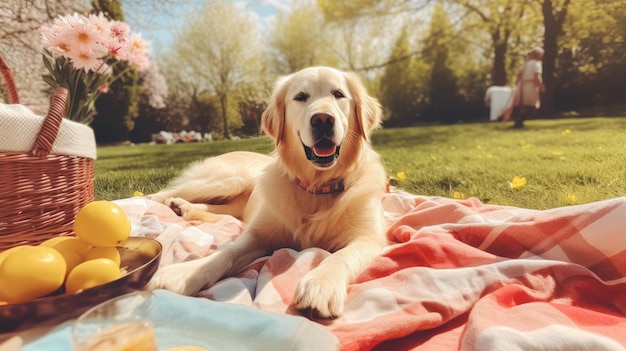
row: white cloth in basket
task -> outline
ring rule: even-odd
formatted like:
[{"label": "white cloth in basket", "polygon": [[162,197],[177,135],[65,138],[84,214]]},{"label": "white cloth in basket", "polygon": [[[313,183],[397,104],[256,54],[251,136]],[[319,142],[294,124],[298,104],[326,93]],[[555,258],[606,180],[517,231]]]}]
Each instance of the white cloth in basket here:
[{"label": "white cloth in basket", "polygon": [[[36,114],[23,105],[17,104],[0,104],[0,152],[18,152],[29,153],[33,149],[35,141],[44,121],[45,117]],[[96,146],[95,137],[92,129],[86,125],[69,120],[64,118],[59,128],[59,132],[51,150],[51,154],[83,157],[96,159]]]}]

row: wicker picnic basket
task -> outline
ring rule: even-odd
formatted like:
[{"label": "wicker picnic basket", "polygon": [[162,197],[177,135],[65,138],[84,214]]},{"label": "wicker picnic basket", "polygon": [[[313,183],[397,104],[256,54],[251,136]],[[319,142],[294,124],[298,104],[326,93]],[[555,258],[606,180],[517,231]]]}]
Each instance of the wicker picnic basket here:
[{"label": "wicker picnic basket", "polygon": [[20,104],[14,79],[5,61],[0,57],[0,69],[9,94],[11,104],[0,104],[0,252],[11,247],[25,244],[34,245],[53,237],[73,234],[73,222],[79,209],[94,198],[94,179],[95,139],[91,128],[64,118],[67,103],[68,91],[63,88],[57,89],[52,97],[47,117],[39,116]]}]

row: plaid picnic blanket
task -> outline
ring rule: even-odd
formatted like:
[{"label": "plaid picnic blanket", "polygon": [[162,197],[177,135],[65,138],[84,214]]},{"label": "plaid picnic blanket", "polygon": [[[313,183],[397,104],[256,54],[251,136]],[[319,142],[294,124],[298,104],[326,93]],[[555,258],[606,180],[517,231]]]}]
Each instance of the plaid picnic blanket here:
[{"label": "plaid picnic blanket", "polygon": [[[513,207],[484,204],[473,198],[465,200],[420,196],[393,189],[383,199],[386,217],[390,224],[387,234],[389,243],[378,257],[348,288],[348,298],[345,315],[333,320],[316,320],[340,339],[342,350],[626,350],[626,197],[586,204],[539,211]],[[299,314],[291,307],[292,295],[300,278],[330,254],[320,249],[303,250],[279,249],[271,256],[257,260],[235,276],[223,280],[198,295],[213,300],[246,305],[263,310],[289,314]],[[216,224],[185,222],[167,207],[144,198],[135,197],[116,201],[128,214],[133,224],[133,235],[154,237],[164,245],[162,265],[197,258],[211,253],[221,244],[232,240],[241,233],[242,224],[228,215]]]}]

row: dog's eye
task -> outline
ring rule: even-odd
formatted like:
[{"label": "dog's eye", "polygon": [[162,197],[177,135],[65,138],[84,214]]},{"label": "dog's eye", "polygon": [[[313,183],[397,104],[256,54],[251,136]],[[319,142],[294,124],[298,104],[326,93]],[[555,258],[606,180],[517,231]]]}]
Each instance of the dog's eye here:
[{"label": "dog's eye", "polygon": [[308,100],[309,96],[309,95],[303,92],[299,92],[294,98],[295,102],[296,101],[306,102]]},{"label": "dog's eye", "polygon": [[334,90],[333,92],[332,90],[332,94],[335,98],[339,99],[342,98],[346,97],[345,96],[342,92],[338,90]]}]

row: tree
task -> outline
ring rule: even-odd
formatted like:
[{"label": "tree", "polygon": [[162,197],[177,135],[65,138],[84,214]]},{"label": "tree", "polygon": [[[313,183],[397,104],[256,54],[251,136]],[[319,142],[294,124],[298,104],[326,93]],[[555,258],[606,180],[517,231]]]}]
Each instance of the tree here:
[{"label": "tree", "polygon": [[405,57],[392,57],[390,53],[400,32],[410,21],[414,21],[411,32],[413,36],[418,35],[421,31],[420,24],[424,21],[419,16],[420,11],[428,7],[432,0],[413,0],[409,1],[399,0],[386,1],[382,2],[371,0],[341,1],[317,0],[318,6],[322,12],[327,23],[327,27],[335,28],[334,35],[329,35],[329,29],[325,29],[325,37],[337,38],[329,46],[338,58],[344,67],[354,71],[376,72],[388,65],[419,54],[419,52],[411,52]]},{"label": "tree", "polygon": [[188,122],[187,127],[192,130],[197,131],[204,135],[208,133],[215,127],[214,125],[218,116],[219,106],[220,102],[213,96],[206,91],[199,93],[194,91],[191,98],[191,103],[189,110]]},{"label": "tree", "polygon": [[278,67],[278,73],[291,73],[309,66],[320,65],[326,65],[354,71],[361,70],[377,63],[387,56],[388,40],[390,36],[387,29],[379,20],[359,21],[355,19],[327,20],[314,1],[310,0],[298,0],[293,2],[289,10],[278,12],[274,24],[271,28],[269,38],[271,66]]},{"label": "tree", "polygon": [[365,21],[361,21],[357,19],[349,19],[338,21],[334,21],[326,24],[323,37],[325,38],[325,49],[331,52],[339,66],[347,70],[368,72],[375,71],[380,68],[379,64],[387,58],[392,48],[392,44],[400,31],[399,23],[389,26],[386,18],[372,18]]},{"label": "tree", "polygon": [[380,100],[384,107],[386,124],[395,126],[404,125],[409,125],[415,123],[419,114],[427,103],[428,91],[426,84],[428,77],[428,66],[420,60],[410,57],[411,48],[408,38],[408,29],[405,28],[401,33],[396,42],[389,59],[391,63],[385,67],[381,78],[380,87],[381,92],[380,96]]},{"label": "tree", "polygon": [[326,18],[331,21],[343,20],[350,18],[365,18],[369,19],[382,16],[396,16],[405,13],[416,12],[428,7],[432,0],[392,0],[388,1],[368,0],[337,1],[329,0],[318,0],[318,5],[322,10]]},{"label": "tree", "polygon": [[[134,128],[134,124],[139,114],[139,99],[142,87],[138,84],[139,80],[139,74],[138,70],[134,68],[130,68],[130,64],[122,62],[114,68],[113,73],[116,76],[121,74],[120,78],[113,83],[109,88],[109,93],[100,95],[96,103],[96,109],[98,112],[91,125],[93,129],[98,143],[113,143],[125,141],[129,139],[130,133]],[[111,20],[124,21],[124,15],[122,11],[120,0],[92,0],[93,13],[102,13]]]},{"label": "tree", "polygon": [[273,83],[268,80],[261,80],[256,83],[244,83],[237,87],[237,98],[239,110],[239,113],[242,119],[242,130],[243,134],[257,136],[261,134],[260,121],[261,123],[261,115],[267,106],[266,99],[270,95]]},{"label": "tree", "polygon": [[529,10],[529,1],[511,0],[452,0],[465,8],[470,14],[474,15],[482,23],[482,27],[489,35],[491,43],[493,62],[491,78],[491,85],[503,86],[510,82],[507,72],[507,61],[508,57],[507,53],[512,44],[511,39],[516,35],[520,35],[523,29],[532,30],[536,27],[532,16],[528,16]]},{"label": "tree", "polygon": [[[59,16],[74,12],[85,13],[89,8],[87,1],[67,0],[2,0],[0,4],[0,52],[10,68],[15,78],[21,103],[32,107],[41,113],[45,113],[48,109],[50,96],[44,92],[46,85],[41,77],[43,72],[42,53],[39,29],[43,24],[47,24]],[[0,84],[0,97],[4,88],[4,84]]]},{"label": "tree", "polygon": [[276,15],[275,22],[270,32],[269,39],[269,44],[272,49],[272,65],[278,73],[285,74],[295,72],[303,68],[319,64],[321,55],[325,52],[321,31],[324,26],[322,18],[316,8],[300,1],[296,1],[292,5],[290,12],[281,11]]},{"label": "tree", "polygon": [[240,13],[236,4],[225,1],[219,0],[211,3],[206,7],[195,14],[190,15],[186,26],[180,30],[170,52],[177,67],[186,80],[194,82],[200,91],[206,90],[218,97],[223,127],[223,136],[229,139],[231,126],[228,114],[229,100],[238,84],[258,77],[250,72],[258,72],[255,68],[259,63],[258,56],[260,52],[256,35],[256,23],[250,13]]},{"label": "tree", "polygon": [[430,29],[423,42],[422,54],[424,61],[430,65],[430,75],[428,83],[429,91],[429,105],[427,111],[427,119],[434,121],[440,121],[446,123],[452,123],[462,118],[461,113],[462,100],[459,93],[458,78],[453,69],[454,65],[454,59],[459,56],[459,52],[454,52],[455,44],[456,32],[442,6],[438,5],[434,10],[431,18]]},{"label": "tree", "polygon": [[542,98],[542,112],[545,116],[554,113],[554,94],[556,78],[556,65],[559,48],[559,37],[563,35],[563,27],[567,16],[570,0],[541,0],[544,28],[543,48],[545,51],[543,59],[543,77],[545,88],[545,92]]},{"label": "tree", "polygon": [[554,90],[554,106],[556,111],[569,111],[623,104],[623,92],[626,88],[626,8],[617,2],[597,0],[592,7],[588,3],[572,2],[568,9],[568,15],[563,26],[563,34],[559,41],[559,50],[555,74],[556,78]]},{"label": "tree", "polygon": [[[214,121],[217,115],[219,103],[207,91],[199,92],[198,83],[180,74],[178,63],[173,55],[161,55],[158,60],[159,72],[162,72],[168,86],[168,93],[165,99],[165,107],[159,113],[154,115],[153,123],[154,123],[153,129],[158,131],[179,132],[183,130],[194,130],[203,133],[210,132],[215,126]],[[210,100],[210,104],[203,106],[201,102]]]},{"label": "tree", "polygon": [[131,141],[135,143],[142,142],[147,142],[151,140],[151,135],[165,129],[165,121],[167,117],[165,109],[166,105],[165,101],[168,95],[168,86],[166,80],[159,71],[157,64],[152,64],[146,69],[140,72],[140,79],[139,84],[143,87],[138,106],[139,111],[139,115],[135,122],[134,127],[130,134]]},{"label": "tree", "polygon": [[192,103],[192,98],[197,90],[197,87],[193,86],[190,82],[181,76],[176,68],[176,62],[170,62],[171,57],[167,56],[162,56],[158,62],[159,70],[163,75],[168,84],[168,93],[165,99],[165,106],[159,113],[155,122],[156,126],[155,129],[172,132],[176,132],[188,129],[190,112],[189,109]]}]

